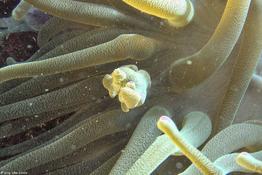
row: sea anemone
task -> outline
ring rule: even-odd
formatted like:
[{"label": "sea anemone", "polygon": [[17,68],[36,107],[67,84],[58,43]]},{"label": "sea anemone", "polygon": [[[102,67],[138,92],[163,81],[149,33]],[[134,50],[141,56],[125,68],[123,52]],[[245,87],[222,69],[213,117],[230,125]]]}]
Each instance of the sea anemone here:
[{"label": "sea anemone", "polygon": [[[22,0],[13,12],[14,19],[23,20],[31,6],[47,13],[52,16],[39,31],[37,41],[40,49],[26,61],[19,63],[14,60],[9,60],[8,65],[0,69],[0,138],[1,142],[0,153],[0,172],[26,172],[30,174],[128,174],[132,175],[156,173],[165,174],[169,173],[196,174],[200,172],[207,174],[221,174],[243,169],[247,172],[260,172],[262,138],[261,133],[261,120],[262,110],[259,106],[261,102],[262,82],[260,74],[255,72],[260,57],[262,45],[262,0],[230,0],[226,2],[218,0],[211,1],[207,0],[192,1],[188,0],[143,0],[139,1],[133,0],[114,1],[110,0]],[[168,165],[175,161],[184,162],[183,168]],[[229,160],[235,166],[224,167],[221,160]],[[231,153],[243,148],[251,154]],[[162,117],[157,125],[160,116],[172,116],[172,120]],[[200,146],[206,142],[201,152],[196,148]],[[194,165],[190,166],[186,156]],[[163,136],[157,126],[164,132]],[[246,141],[236,141],[241,138]]]}]

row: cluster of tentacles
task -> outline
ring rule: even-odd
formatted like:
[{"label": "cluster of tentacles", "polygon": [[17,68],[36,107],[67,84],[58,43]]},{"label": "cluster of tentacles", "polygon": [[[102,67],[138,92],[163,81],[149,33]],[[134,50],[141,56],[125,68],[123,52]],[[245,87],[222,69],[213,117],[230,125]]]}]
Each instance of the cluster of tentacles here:
[{"label": "cluster of tentacles", "polygon": [[[203,0],[192,2],[188,0],[167,0],[163,1],[143,0],[139,1],[133,0],[116,1],[112,0],[22,0],[13,13],[13,18],[20,19],[33,6],[53,16],[43,27],[38,35],[38,44],[40,48],[30,59],[22,63],[18,63],[11,59],[7,60],[7,66],[0,69],[0,159],[0,172],[26,172],[30,174],[128,174],[132,175],[168,172],[169,168],[158,167],[171,156],[185,155],[198,169],[193,166],[172,168],[171,172],[180,172],[184,170],[182,174],[196,174],[201,172],[205,174],[225,174],[236,171],[261,173],[261,154],[262,136],[261,113],[255,113],[251,118],[256,120],[244,123],[234,124],[242,100],[248,88],[255,89],[255,93],[261,96],[262,88],[262,77],[254,73],[261,54],[262,42],[262,0],[228,0],[228,2]],[[162,117],[158,123],[158,127],[167,134],[161,135],[156,123],[161,116],[171,116],[179,124],[184,120],[180,133],[174,124],[166,118]],[[256,153],[248,154],[231,153],[243,148]],[[202,145],[211,134],[212,137],[203,148],[201,153],[196,148]],[[184,160],[183,156],[178,160]]]}]

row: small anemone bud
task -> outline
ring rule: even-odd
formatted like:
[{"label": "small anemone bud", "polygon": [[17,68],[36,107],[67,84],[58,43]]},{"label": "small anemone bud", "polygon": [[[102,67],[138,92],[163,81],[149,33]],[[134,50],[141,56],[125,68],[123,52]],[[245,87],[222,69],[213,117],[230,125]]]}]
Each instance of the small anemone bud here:
[{"label": "small anemone bud", "polygon": [[102,82],[103,86],[108,90],[110,97],[114,98],[117,94],[114,92],[111,86],[111,85],[113,81],[112,76],[108,74],[106,74],[103,79]]},{"label": "small anemone bud", "polygon": [[119,95],[119,101],[124,104],[122,105],[125,106],[125,110],[122,111],[128,112],[130,108],[131,109],[132,109],[140,105],[141,101],[141,97],[139,93],[135,91],[135,90],[128,87],[123,87],[125,88],[121,88],[121,89],[118,95]]},{"label": "small anemone bud", "polygon": [[120,101],[122,110],[125,112],[127,112],[131,109],[138,107],[144,104],[147,95],[147,91],[148,89],[151,85],[151,80],[149,75],[146,71],[142,70],[138,70],[137,66],[135,65],[126,65],[118,68],[113,71],[110,75],[106,74],[103,79],[103,85],[108,91],[111,98],[115,98],[118,94],[118,100]]},{"label": "small anemone bud", "polygon": [[120,69],[118,68],[119,69],[115,69],[112,73],[112,77],[114,77],[114,81],[116,81],[118,83],[125,80],[127,77],[126,78],[126,73]]}]

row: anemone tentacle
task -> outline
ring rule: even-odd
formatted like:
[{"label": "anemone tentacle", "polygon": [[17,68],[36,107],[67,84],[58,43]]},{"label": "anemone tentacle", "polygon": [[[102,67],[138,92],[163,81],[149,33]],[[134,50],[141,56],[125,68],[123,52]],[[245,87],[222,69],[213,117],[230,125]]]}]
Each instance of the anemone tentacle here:
[{"label": "anemone tentacle", "polygon": [[248,12],[251,0],[238,0],[240,1],[228,0],[225,10],[221,19],[214,33],[210,39],[204,47],[196,53],[191,56],[181,59],[173,63],[170,68],[169,73],[170,82],[174,87],[177,92],[190,88],[199,84],[205,80],[221,67],[232,51],[235,45],[238,40],[244,25]]},{"label": "anemone tentacle", "polygon": [[251,9],[246,23],[244,28],[243,35],[241,41],[241,46],[240,52],[238,56],[237,62],[235,64],[234,69],[231,80],[224,98],[222,107],[220,112],[216,118],[214,128],[214,133],[216,133],[230,125],[234,122],[234,119],[241,102],[250,82],[255,71],[260,58],[262,45],[262,3],[258,0],[254,0],[251,5]]}]

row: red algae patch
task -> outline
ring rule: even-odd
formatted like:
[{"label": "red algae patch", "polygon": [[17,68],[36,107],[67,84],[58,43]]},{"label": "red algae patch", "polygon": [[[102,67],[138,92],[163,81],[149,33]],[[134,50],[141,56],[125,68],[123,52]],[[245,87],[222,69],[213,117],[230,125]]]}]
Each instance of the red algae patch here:
[{"label": "red algae patch", "polygon": [[17,61],[19,62],[27,60],[30,56],[38,50],[37,41],[37,33],[35,32],[29,31],[27,32],[23,32],[11,33],[6,36],[3,41],[0,47],[0,65],[3,65],[8,57],[12,57],[13,58]]}]

